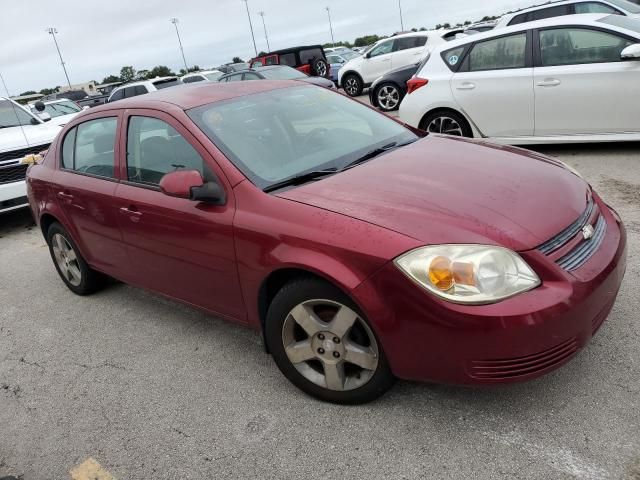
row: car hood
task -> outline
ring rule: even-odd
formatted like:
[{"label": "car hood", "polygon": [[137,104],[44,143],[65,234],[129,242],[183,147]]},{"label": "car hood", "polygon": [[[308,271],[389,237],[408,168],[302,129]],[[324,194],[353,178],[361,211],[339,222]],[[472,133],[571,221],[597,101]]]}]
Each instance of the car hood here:
[{"label": "car hood", "polygon": [[62,128],[57,125],[51,125],[43,123],[36,125],[26,125],[22,127],[11,127],[0,129],[0,152],[10,151],[40,145],[51,143]]},{"label": "car hood", "polygon": [[345,215],[404,234],[427,244],[458,243],[474,243],[500,245],[518,251],[533,249],[555,235],[577,219],[585,209],[589,188],[588,184],[553,160],[529,151],[463,139],[430,136],[407,146],[390,152],[345,172],[280,193],[279,197]]},{"label": "car hood", "polygon": [[78,112],[70,114],[69,114],[57,116],[58,117],[53,117],[48,123],[47,121],[48,124],[55,125],[59,127],[62,127],[68,123],[78,115],[83,112]]}]

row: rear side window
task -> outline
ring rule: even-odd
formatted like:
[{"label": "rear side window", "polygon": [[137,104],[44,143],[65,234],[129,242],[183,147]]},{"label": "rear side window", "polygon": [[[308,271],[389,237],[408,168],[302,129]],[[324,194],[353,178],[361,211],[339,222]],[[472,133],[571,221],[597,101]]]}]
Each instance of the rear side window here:
[{"label": "rear side window", "polygon": [[525,14],[520,14],[515,16],[509,23],[508,25],[510,26],[519,24],[527,22],[529,14],[527,13],[523,13]]},{"label": "rear side window", "polygon": [[456,71],[460,63],[460,61],[464,52],[465,46],[461,46],[450,50],[445,51],[442,53],[442,57],[446,64],[452,71]]},{"label": "rear side window", "polygon": [[205,79],[200,76],[194,76],[190,77],[187,77],[182,80],[184,84],[185,83],[192,83],[204,81],[204,80]]},{"label": "rear side window", "polygon": [[530,12],[530,20],[532,21],[568,15],[572,13],[570,9],[571,9],[572,5],[561,5],[558,6],[542,9],[536,11]]},{"label": "rear side window", "polygon": [[142,95],[148,93],[148,91],[146,87],[142,85],[137,85],[139,86],[135,86],[134,90],[134,94],[135,96]]},{"label": "rear side window", "polygon": [[575,4],[575,14],[590,13],[616,14],[621,14],[621,12],[614,8],[608,5],[597,2],[587,2],[583,3],[579,3]]},{"label": "rear side window", "polygon": [[135,183],[155,186],[159,184],[162,177],[167,173],[179,170],[198,170],[204,177],[204,164],[202,159],[195,149],[169,124],[161,120],[148,117],[132,116],[129,121],[127,137],[127,164],[128,180]]},{"label": "rear side window", "polygon": [[470,52],[469,57],[469,71],[497,70],[501,69],[524,68],[526,65],[526,33],[512,35],[477,43]]},{"label": "rear side window", "polygon": [[110,117],[89,121],[79,125],[66,135],[62,150],[62,165],[66,169],[107,178],[115,178],[114,159],[114,154],[116,137],[117,119]]},{"label": "rear side window", "polygon": [[128,87],[124,89],[124,97],[126,98],[130,98],[136,96],[135,89],[135,87]]},{"label": "rear side window", "polygon": [[124,89],[122,89],[113,93],[113,94],[111,97],[110,102],[111,102],[123,99],[124,97]]},{"label": "rear side window", "polygon": [[426,43],[427,37],[423,36],[418,36],[414,37],[407,37],[396,39],[394,43],[393,51],[399,51],[424,46]]},{"label": "rear side window", "polygon": [[543,66],[620,62],[622,50],[633,43],[623,38],[613,34],[595,30],[575,28],[559,28],[539,31],[540,38],[541,58]]},{"label": "rear side window", "polygon": [[278,64],[278,60],[276,55],[272,55],[265,58],[265,64],[268,65],[276,65]]},{"label": "rear side window", "polygon": [[306,64],[315,58],[319,59],[324,58],[323,51],[319,49],[311,49],[301,50],[299,54],[300,56],[300,60],[301,64]]},{"label": "rear side window", "polygon": [[288,54],[283,54],[279,56],[279,64],[288,66],[295,67],[297,66],[296,61],[296,57],[294,53],[286,53]]}]

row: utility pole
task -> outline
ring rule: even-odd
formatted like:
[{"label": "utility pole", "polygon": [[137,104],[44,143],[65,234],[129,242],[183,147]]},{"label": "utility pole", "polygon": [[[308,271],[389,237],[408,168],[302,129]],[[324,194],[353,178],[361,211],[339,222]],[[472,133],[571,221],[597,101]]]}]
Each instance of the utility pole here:
[{"label": "utility pole", "polygon": [[179,19],[177,18],[172,18],[171,17],[170,22],[174,24],[182,56],[185,68],[185,74],[188,73],[188,68],[181,40],[179,33],[178,27]]},{"label": "utility pole", "polygon": [[258,53],[255,39],[254,32],[252,25],[252,23],[248,6],[248,0],[241,0],[245,3],[251,32],[256,58],[258,55]]},{"label": "utility pole", "polygon": [[401,31],[404,31],[403,16],[402,11],[401,0],[398,0],[399,11],[400,15],[401,27]]},{"label": "utility pole", "polygon": [[53,27],[51,27],[46,29],[47,32],[53,36],[54,41],[65,75],[69,88],[70,89],[71,89],[71,85],[64,61],[63,60],[59,46],[55,35],[58,33],[57,29]]},{"label": "utility pole", "polygon": [[324,8],[327,11],[329,22],[330,29],[332,42],[332,46],[334,46],[335,48],[335,43],[333,31],[332,26],[331,16],[330,11],[330,7],[328,6]]},{"label": "utility pole", "polygon": [[264,29],[265,37],[268,49],[267,51],[269,52],[271,51],[267,32],[266,25],[264,17],[265,17],[265,12],[263,11],[258,12],[258,13],[262,18],[263,25]]}]

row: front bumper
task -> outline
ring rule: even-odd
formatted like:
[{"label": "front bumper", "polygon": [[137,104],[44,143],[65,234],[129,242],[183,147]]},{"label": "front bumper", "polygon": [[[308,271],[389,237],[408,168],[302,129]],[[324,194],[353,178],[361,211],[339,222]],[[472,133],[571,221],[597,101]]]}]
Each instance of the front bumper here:
[{"label": "front bumper", "polygon": [[0,213],[2,213],[21,208],[28,207],[28,202],[25,181],[20,181],[4,184],[0,184]]},{"label": "front bumper", "polygon": [[565,272],[538,251],[522,252],[522,256],[539,274],[543,281],[541,287],[492,305],[473,306],[452,304],[436,298],[410,281],[391,262],[355,290],[352,295],[365,312],[378,336],[394,374],[403,379],[453,384],[485,384],[521,381],[545,374],[564,364],[591,339],[609,313],[614,303],[626,269],[626,235],[624,227],[607,207],[601,208],[607,223],[607,234],[599,250],[583,267],[571,273]]}]

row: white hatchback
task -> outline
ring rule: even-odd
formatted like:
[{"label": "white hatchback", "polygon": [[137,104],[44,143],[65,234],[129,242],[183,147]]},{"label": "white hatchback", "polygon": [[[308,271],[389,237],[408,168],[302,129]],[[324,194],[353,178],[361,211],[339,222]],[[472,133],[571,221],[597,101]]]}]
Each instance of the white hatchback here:
[{"label": "white hatchback", "polygon": [[408,93],[400,107],[400,118],[408,124],[431,132],[470,137],[491,138],[504,144],[527,144],[640,140],[640,117],[638,106],[640,95],[640,21],[626,16],[589,14],[558,17],[504,28],[455,41],[435,50],[424,66],[408,83]]},{"label": "white hatchback", "polygon": [[447,41],[442,38],[447,31],[442,30],[438,31],[424,31],[398,35],[379,41],[362,55],[347,62],[338,72],[338,83],[348,95],[353,97],[361,95],[364,88],[368,87],[378,78],[392,70],[420,62],[434,47]]}]

